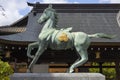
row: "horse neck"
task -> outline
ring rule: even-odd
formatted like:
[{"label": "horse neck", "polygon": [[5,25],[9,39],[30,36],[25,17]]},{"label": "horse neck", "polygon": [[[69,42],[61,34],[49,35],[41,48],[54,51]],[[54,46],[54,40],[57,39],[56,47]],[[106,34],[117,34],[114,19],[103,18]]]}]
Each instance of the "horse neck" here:
[{"label": "horse neck", "polygon": [[50,18],[46,21],[46,22],[44,26],[43,27],[42,31],[44,31],[48,29],[55,29],[56,27],[56,23],[54,19]]}]

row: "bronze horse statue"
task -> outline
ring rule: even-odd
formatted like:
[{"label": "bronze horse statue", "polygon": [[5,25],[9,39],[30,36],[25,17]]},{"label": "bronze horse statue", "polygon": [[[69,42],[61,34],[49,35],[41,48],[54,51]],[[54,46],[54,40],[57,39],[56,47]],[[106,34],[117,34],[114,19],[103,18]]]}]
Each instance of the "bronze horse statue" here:
[{"label": "bronze horse statue", "polygon": [[[28,45],[27,56],[33,59],[28,68],[28,72],[29,72],[31,68],[36,62],[43,52],[48,48],[50,48],[54,50],[63,50],[73,48],[76,50],[79,55],[79,58],[72,64],[68,70],[68,73],[71,73],[75,70],[73,69],[85,63],[88,59],[88,55],[87,50],[91,42],[90,43],[90,38],[106,38],[110,39],[114,37],[114,35],[110,35],[102,33],[98,33],[90,35],[87,34],[83,32],[71,32],[72,28],[60,29],[59,31],[57,28],[57,22],[58,20],[56,11],[52,8],[52,5],[49,5],[48,8],[46,8],[41,16],[38,20],[38,24],[39,22],[40,24],[45,22],[45,23],[38,37],[39,41],[32,43],[31,43]],[[36,48],[37,47],[38,49],[35,55],[31,55],[30,53],[31,53],[32,48]]]}]

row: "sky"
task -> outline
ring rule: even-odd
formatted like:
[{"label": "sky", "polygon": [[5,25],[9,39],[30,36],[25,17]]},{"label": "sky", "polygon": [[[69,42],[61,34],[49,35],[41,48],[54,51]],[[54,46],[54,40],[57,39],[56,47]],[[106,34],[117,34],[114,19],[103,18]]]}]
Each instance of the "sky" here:
[{"label": "sky", "polygon": [[91,3],[96,4],[96,3],[99,4],[106,4],[104,3],[110,4],[119,3],[120,5],[120,0],[0,0],[0,26],[2,26],[9,25],[18,20],[29,13],[32,8],[27,5],[27,2],[36,3],[34,2],[39,2],[44,4],[45,3],[53,3],[57,4],[62,3],[68,3],[77,4],[75,3],[80,4],[78,3],[83,4],[87,4],[85,3],[89,4],[93,4]]}]

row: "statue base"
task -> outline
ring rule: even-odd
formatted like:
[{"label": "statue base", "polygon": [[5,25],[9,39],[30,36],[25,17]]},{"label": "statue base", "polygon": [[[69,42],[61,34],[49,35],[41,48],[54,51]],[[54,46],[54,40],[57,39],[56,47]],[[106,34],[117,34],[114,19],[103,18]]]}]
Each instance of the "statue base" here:
[{"label": "statue base", "polygon": [[99,73],[14,73],[14,74],[10,76],[10,80],[105,80],[105,76]]},{"label": "statue base", "polygon": [[10,80],[105,80],[105,76],[99,73],[14,73],[10,78]]}]

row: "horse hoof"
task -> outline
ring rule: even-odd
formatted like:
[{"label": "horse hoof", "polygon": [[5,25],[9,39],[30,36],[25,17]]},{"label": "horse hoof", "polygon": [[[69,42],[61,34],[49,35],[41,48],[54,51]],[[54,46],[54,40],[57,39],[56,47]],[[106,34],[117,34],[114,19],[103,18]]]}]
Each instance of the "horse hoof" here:
[{"label": "horse hoof", "polygon": [[73,73],[75,71],[72,69],[70,69],[69,73]]},{"label": "horse hoof", "polygon": [[67,69],[66,73],[73,73],[75,71],[72,69]]},{"label": "horse hoof", "polygon": [[26,72],[28,73],[32,73],[31,72],[28,68]]}]

